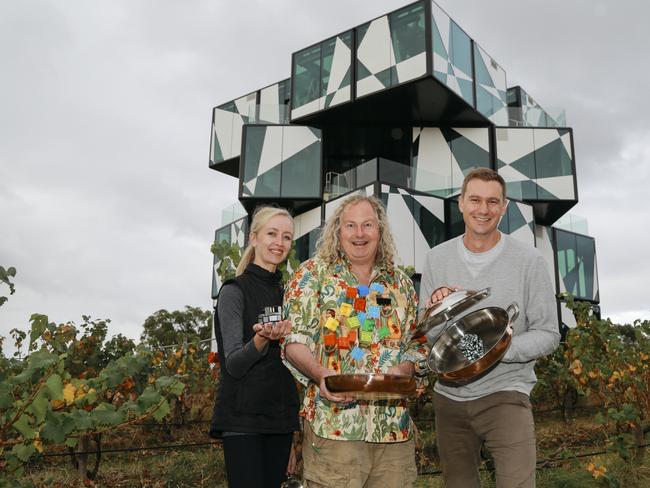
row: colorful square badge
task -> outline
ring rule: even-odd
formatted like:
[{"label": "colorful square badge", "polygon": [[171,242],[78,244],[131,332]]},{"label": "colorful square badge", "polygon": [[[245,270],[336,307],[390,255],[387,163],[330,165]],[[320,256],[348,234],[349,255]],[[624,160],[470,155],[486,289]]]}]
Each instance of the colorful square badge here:
[{"label": "colorful square badge", "polygon": [[352,305],[348,303],[342,303],[340,306],[339,311],[341,315],[345,317],[349,317],[353,309]]},{"label": "colorful square badge", "polygon": [[360,332],[359,341],[361,345],[368,346],[372,343],[373,333],[372,331],[362,330]]},{"label": "colorful square badge", "polygon": [[345,324],[349,329],[356,329],[360,327],[361,323],[358,317],[359,316],[353,316],[346,319]]},{"label": "colorful square badge", "polygon": [[356,361],[360,361],[366,353],[363,350],[358,347],[354,347],[351,352],[350,354],[352,358]]},{"label": "colorful square badge", "polygon": [[332,317],[329,317],[325,323],[325,327],[329,330],[334,331],[338,328],[339,324],[339,321]]},{"label": "colorful square badge", "polygon": [[367,312],[367,317],[375,319],[380,317],[380,307],[378,306],[369,306]]},{"label": "colorful square badge", "polygon": [[383,293],[385,289],[383,285],[379,283],[372,283],[370,287],[370,291],[374,291],[378,293],[378,294],[382,294]]},{"label": "colorful square badge", "polygon": [[368,295],[369,293],[369,287],[366,285],[359,285],[357,288],[359,298],[360,297],[364,297]]}]

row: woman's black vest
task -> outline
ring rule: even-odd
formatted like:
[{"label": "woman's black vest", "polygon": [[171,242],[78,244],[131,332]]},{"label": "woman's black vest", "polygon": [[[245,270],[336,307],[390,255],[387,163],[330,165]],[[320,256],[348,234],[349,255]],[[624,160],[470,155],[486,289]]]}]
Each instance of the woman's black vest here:
[{"label": "woman's black vest", "polygon": [[[234,378],[227,371],[220,324],[216,308],[214,322],[220,366],[221,381],[217,392],[210,432],[211,437],[220,437],[222,432],[267,433],[287,433],[299,430],[298,417],[299,400],[296,385],[291,374],[281,361],[279,341],[270,341],[267,353],[241,378]],[[232,285],[237,286],[241,289],[244,299],[243,322],[243,344],[249,342],[255,334],[251,327],[258,322],[258,315],[264,311],[264,307],[282,305],[283,291],[280,282],[281,272],[272,273],[254,264],[249,264],[242,275],[227,281],[221,286]]]}]

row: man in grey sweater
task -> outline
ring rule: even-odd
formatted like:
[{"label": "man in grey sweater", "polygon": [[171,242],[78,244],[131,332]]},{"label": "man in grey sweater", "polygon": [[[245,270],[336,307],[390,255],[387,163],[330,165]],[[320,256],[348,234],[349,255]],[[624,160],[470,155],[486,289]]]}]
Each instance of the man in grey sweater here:
[{"label": "man in grey sweater", "polygon": [[[480,168],[469,173],[464,180],[459,202],[465,225],[465,233],[430,250],[426,257],[421,285],[421,302],[427,301],[434,304],[456,289],[478,290],[490,287],[491,295],[480,303],[480,307],[496,306],[506,309],[513,301],[519,305],[519,315],[514,322],[512,343],[499,364],[487,374],[466,385],[456,386],[439,382],[435,385],[434,402],[437,441],[446,488],[479,488],[480,447],[484,442],[495,462],[497,487],[535,487],[536,447],[534,425],[529,395],[536,381],[534,370],[535,360],[552,352],[559,342],[556,301],[544,258],[536,249],[501,233],[497,227],[507,208],[505,181],[501,176],[488,168]],[[443,325],[427,334],[434,338],[440,333]]]}]

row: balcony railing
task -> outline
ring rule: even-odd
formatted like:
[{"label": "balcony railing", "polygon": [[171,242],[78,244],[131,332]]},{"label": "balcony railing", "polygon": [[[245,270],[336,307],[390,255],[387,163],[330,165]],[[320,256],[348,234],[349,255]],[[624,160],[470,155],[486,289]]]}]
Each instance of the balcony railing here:
[{"label": "balcony railing", "polygon": [[440,197],[448,197],[451,193],[452,178],[447,175],[442,175],[383,158],[375,158],[361,164],[354,168],[342,173],[330,172],[326,173],[324,200],[328,200],[370,184],[376,181],[426,193]]}]

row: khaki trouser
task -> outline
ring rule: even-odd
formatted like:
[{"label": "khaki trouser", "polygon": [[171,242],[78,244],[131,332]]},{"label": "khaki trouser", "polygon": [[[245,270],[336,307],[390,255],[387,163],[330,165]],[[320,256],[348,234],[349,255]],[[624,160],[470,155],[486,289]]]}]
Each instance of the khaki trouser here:
[{"label": "khaki trouser", "polygon": [[530,400],[526,394],[513,391],[502,391],[471,401],[457,402],[435,392],[434,398],[435,420],[437,442],[446,488],[479,488],[480,484],[478,469],[480,464],[480,449],[483,441],[494,460],[498,488],[531,488],[535,486],[536,451],[534,424]]},{"label": "khaki trouser", "polygon": [[368,488],[402,488],[411,486],[417,477],[417,471],[415,463],[415,447],[414,440],[396,443],[373,443],[361,441],[341,441],[322,438],[315,435],[309,422],[304,422],[304,430],[303,451],[305,487]]}]

